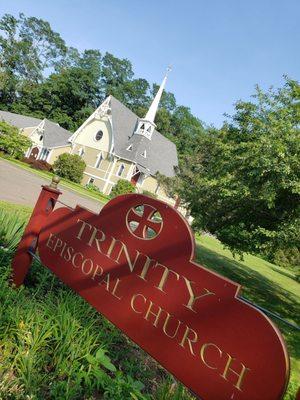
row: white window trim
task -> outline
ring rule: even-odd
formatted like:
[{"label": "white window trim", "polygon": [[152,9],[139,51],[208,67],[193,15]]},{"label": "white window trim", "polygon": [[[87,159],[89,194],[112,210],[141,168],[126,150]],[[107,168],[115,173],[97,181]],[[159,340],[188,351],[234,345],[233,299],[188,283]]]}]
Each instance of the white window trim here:
[{"label": "white window trim", "polygon": [[107,170],[104,170],[100,168],[97,168],[93,165],[88,165],[86,166],[95,170],[103,173],[106,174]]},{"label": "white window trim", "polygon": [[[47,160],[50,154],[50,150],[47,148],[42,147],[40,150],[40,151],[36,159],[38,160],[45,161]],[[44,157],[46,152],[48,152],[47,156],[46,157],[45,159]]]},{"label": "white window trim", "polygon": [[31,153],[31,151],[33,147],[32,145],[31,147],[29,147],[27,151],[25,153],[25,157],[28,158]]},{"label": "white window trim", "polygon": [[102,178],[98,176],[85,172],[84,171],[84,175],[86,175],[90,177],[94,177],[92,178],[100,180],[108,184],[110,184],[114,185],[116,183],[114,182],[104,178]]},{"label": "white window trim", "polygon": [[51,155],[53,151],[52,149],[48,149],[49,152],[47,157],[45,161],[48,162],[49,162]]}]

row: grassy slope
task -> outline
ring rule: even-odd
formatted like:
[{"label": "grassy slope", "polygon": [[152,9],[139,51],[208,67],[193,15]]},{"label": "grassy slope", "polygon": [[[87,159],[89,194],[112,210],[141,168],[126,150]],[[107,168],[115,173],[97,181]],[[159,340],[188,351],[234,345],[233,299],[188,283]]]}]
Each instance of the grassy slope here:
[{"label": "grassy slope", "polygon": [[[269,263],[257,257],[249,255],[245,256],[243,261],[238,259],[234,259],[229,251],[224,249],[221,243],[209,236],[197,237],[196,258],[198,262],[215,271],[235,281],[240,283],[243,287],[241,294],[258,304],[281,315],[282,317],[300,325],[300,284],[292,279],[292,274],[284,269]],[[288,346],[292,362],[292,377],[294,382],[299,381],[300,367],[300,333],[274,319],[274,321],[279,327],[284,336]],[[4,202],[0,202],[0,209],[3,208],[9,211],[15,211],[17,207],[19,214],[27,218],[30,214],[30,207],[15,206]]]},{"label": "grassy slope", "polygon": [[[290,277],[293,274],[286,270],[257,257],[250,255],[246,255],[243,260],[235,259],[229,251],[224,249],[221,243],[212,237],[208,236],[203,236],[197,239],[196,257],[198,261],[205,266],[241,284],[243,288],[240,294],[257,304],[280,315],[285,319],[290,321],[300,326],[300,284]],[[300,332],[289,327],[273,317],[273,320],[280,329],[283,334],[287,344],[291,358],[292,372],[292,378],[299,381],[300,371]]]}]

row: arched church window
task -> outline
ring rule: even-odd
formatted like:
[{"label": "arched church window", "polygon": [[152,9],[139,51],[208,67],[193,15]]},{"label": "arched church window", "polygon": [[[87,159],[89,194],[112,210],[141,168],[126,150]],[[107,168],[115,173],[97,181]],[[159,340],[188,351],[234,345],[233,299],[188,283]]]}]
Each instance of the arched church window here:
[{"label": "arched church window", "polygon": [[125,168],[124,164],[121,164],[117,172],[117,173],[118,176],[122,176],[123,172],[124,172]]},{"label": "arched church window", "polygon": [[102,139],[103,135],[103,131],[101,130],[100,130],[96,133],[95,138],[95,140],[98,141]]},{"label": "arched church window", "polygon": [[100,153],[97,158],[95,165],[95,168],[99,168],[101,163],[103,159],[102,153]]}]

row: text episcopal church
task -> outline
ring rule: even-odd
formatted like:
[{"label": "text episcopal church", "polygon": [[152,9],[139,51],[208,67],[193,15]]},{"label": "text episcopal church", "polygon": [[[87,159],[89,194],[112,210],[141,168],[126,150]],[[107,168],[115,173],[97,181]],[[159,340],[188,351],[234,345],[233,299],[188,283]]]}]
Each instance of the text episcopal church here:
[{"label": "text episcopal church", "polygon": [[136,186],[138,191],[149,191],[156,194],[158,198],[173,203],[159,185],[155,176],[157,172],[168,177],[173,177],[175,173],[174,169],[178,164],[176,146],[156,130],[155,117],[167,78],[167,73],[145,117],[141,119],[113,96],[109,96],[78,129],[70,138],[72,148],[70,153],[80,155],[85,162],[87,166],[84,172],[83,184],[91,183],[97,186],[104,194],[108,194],[119,179],[124,179],[130,181]]}]

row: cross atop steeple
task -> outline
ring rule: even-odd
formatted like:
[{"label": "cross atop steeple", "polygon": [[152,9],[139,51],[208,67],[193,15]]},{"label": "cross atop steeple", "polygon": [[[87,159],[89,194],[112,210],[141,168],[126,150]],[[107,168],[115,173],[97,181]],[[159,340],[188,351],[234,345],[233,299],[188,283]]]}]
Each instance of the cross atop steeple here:
[{"label": "cross atop steeple", "polygon": [[146,115],[143,119],[139,119],[139,121],[137,129],[136,128],[135,134],[139,134],[144,136],[151,140],[152,134],[156,126],[154,122],[163,91],[165,87],[168,75],[171,70],[171,69],[170,65],[167,69],[165,76],[161,84],[159,89],[156,94],[148,111]]}]

